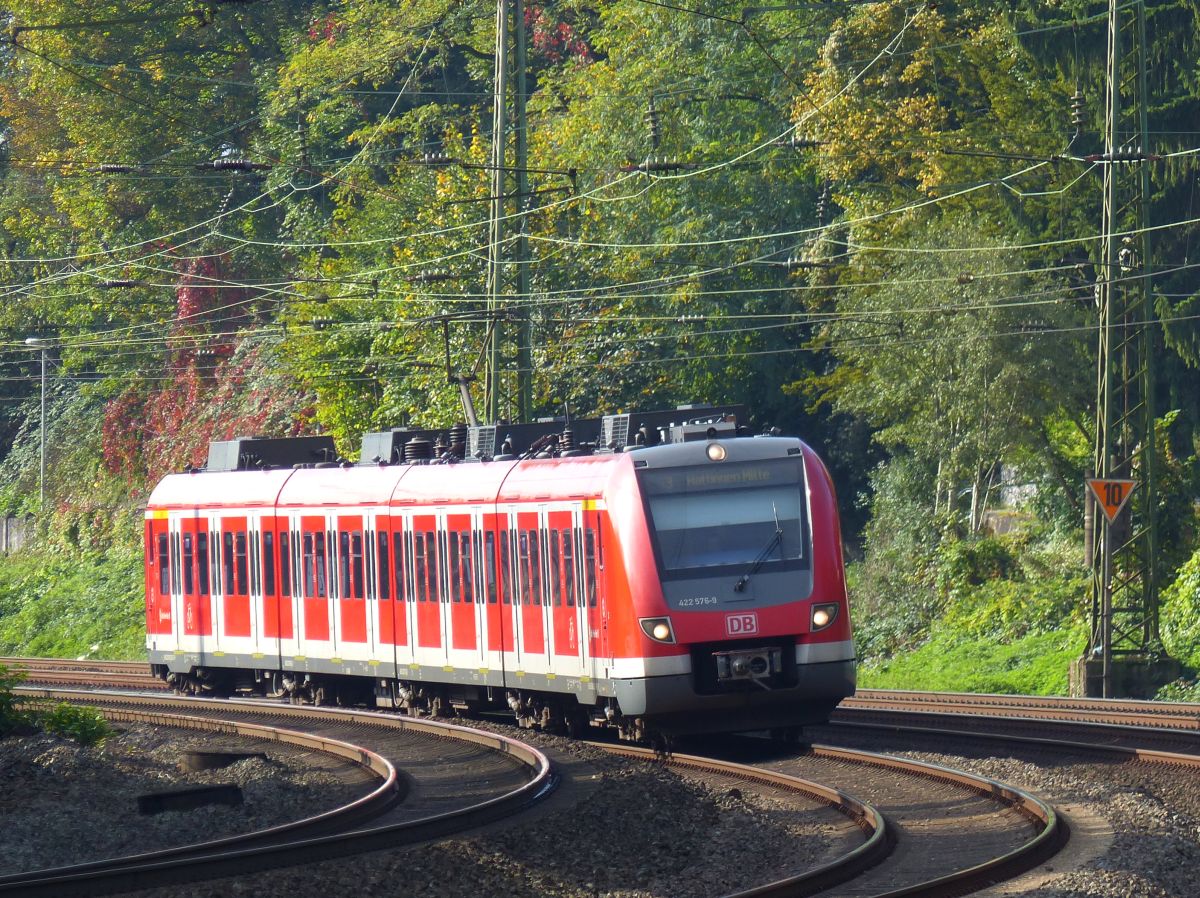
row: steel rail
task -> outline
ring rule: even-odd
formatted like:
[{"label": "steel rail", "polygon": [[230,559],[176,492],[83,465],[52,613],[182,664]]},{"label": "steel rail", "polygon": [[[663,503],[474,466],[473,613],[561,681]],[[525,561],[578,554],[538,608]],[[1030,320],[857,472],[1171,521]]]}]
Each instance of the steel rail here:
[{"label": "steel rail", "polygon": [[[173,885],[345,857],[379,849],[411,844],[462,832],[513,815],[548,796],[558,783],[548,758],[537,749],[507,737],[438,722],[358,711],[318,708],[296,708],[268,703],[215,701],[203,699],[44,690],[22,687],[18,691],[26,696],[74,701],[94,705],[100,702],[103,714],[136,714],[165,719],[176,717],[162,712],[102,707],[116,704],[181,706],[198,710],[241,711],[290,717],[372,723],[480,745],[512,757],[529,769],[530,778],[522,786],[473,805],[404,822],[348,831],[339,826],[323,834],[264,830],[242,837],[234,837],[150,854],[69,867],[34,871],[0,880],[0,893],[27,896],[92,896],[153,887]],[[256,726],[235,721],[195,718],[197,728],[215,727],[224,732],[240,732],[240,728]],[[317,743],[324,742],[322,737],[308,736]]]},{"label": "steel rail", "polygon": [[[1039,829],[1036,837],[1004,855],[984,863],[887,894],[889,898],[902,895],[941,896],[964,894],[963,889],[979,887],[1013,877],[1039,864],[1059,850],[1069,837],[1066,824],[1049,803],[1014,787],[979,776],[915,760],[828,746],[811,746],[811,754],[843,762],[869,765],[957,785],[1016,810]],[[828,786],[760,768],[695,756],[674,754],[663,757],[647,749],[596,744],[599,749],[630,757],[661,761],[673,767],[714,772],[801,793],[845,813],[869,835],[866,843],[840,858],[818,868],[730,895],[725,898],[782,898],[786,896],[812,896],[853,879],[885,859],[894,846],[894,834],[881,813],[867,803]]]}]

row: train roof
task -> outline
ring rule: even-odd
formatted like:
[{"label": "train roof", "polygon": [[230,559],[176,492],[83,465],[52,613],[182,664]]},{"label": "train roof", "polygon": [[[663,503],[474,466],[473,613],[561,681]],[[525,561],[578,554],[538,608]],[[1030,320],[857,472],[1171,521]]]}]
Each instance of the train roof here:
[{"label": "train roof", "polygon": [[198,471],[168,475],[162,479],[152,492],[147,504],[148,509],[193,508],[210,508],[237,505],[249,507],[262,507],[275,505],[284,486],[294,472],[291,468],[254,471],[207,472]]}]

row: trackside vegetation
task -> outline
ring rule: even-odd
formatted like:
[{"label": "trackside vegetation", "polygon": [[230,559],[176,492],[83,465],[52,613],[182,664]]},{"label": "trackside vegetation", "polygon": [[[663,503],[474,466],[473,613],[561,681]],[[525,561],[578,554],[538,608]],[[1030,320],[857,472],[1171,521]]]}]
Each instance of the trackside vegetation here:
[{"label": "trackside vegetation", "polygon": [[[839,495],[863,686],[1065,693],[1069,662],[1084,650],[1091,586],[1083,560],[1083,483],[1094,453],[1102,179],[1106,17],[1096,2],[806,3],[731,9],[717,0],[662,5],[641,0],[532,0],[526,4],[528,184],[508,179],[498,312],[488,301],[495,4],[472,0],[296,0],[286,3],[131,4],[125,0],[2,0],[0,109],[0,515],[28,524],[30,540],[0,559],[0,654],[143,658],[142,554],[144,502],[159,477],[204,463],[210,440],[324,433],[354,462],[363,432],[407,425],[449,426],[464,417],[451,376],[475,373],[496,335],[502,418],[596,415],[697,403],[745,404],[753,427],[802,436],[828,461]],[[1148,12],[1151,255],[1158,459],[1157,507],[1163,648],[1188,668],[1163,697],[1200,696],[1200,463],[1200,294],[1194,268],[1200,0],[1158,0]],[[526,242],[528,265],[510,264]]]}]

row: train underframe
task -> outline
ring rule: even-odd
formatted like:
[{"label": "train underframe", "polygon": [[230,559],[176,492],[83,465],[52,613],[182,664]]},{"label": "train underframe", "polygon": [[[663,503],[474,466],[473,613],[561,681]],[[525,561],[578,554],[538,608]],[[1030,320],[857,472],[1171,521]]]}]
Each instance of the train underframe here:
[{"label": "train underframe", "polygon": [[624,741],[657,742],[679,735],[736,731],[769,730],[778,737],[797,739],[802,726],[825,722],[840,700],[854,691],[854,665],[853,661],[800,666],[785,688],[771,689],[755,685],[742,691],[698,693],[692,675],[643,680],[635,694],[626,698],[628,707],[660,709],[655,713],[624,714],[618,697],[600,697],[595,704],[581,703],[575,695],[534,690],[319,673],[195,666],[180,672],[162,664],[152,664],[153,672],[178,694],[215,697],[256,696],[318,706],[356,706],[395,710],[415,717],[472,718],[484,713],[510,713],[520,727],[579,738],[596,728],[614,729]]}]

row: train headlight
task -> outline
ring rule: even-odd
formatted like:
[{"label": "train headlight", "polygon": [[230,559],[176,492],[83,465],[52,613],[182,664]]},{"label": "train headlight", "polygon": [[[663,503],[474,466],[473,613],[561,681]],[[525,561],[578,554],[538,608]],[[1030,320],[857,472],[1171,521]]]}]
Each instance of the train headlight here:
[{"label": "train headlight", "polygon": [[717,462],[725,460],[727,455],[727,451],[725,447],[719,443],[711,442],[706,446],[706,455],[712,461]]},{"label": "train headlight", "polygon": [[838,613],[838,604],[829,603],[814,605],[811,614],[811,630],[816,631],[827,628],[836,620]]},{"label": "train headlight", "polygon": [[669,618],[654,618],[640,619],[639,623],[642,630],[647,637],[658,642],[670,644],[675,644],[675,639]]}]

